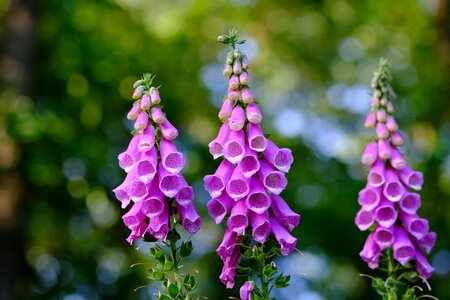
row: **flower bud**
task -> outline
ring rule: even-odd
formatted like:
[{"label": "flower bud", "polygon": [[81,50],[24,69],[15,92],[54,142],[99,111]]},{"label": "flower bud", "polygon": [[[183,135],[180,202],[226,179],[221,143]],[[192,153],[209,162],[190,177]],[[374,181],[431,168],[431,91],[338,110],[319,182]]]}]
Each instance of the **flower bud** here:
[{"label": "flower bud", "polygon": [[248,73],[245,71],[244,71],[240,74],[239,78],[240,84],[243,85],[248,86],[250,81],[250,77]]},{"label": "flower bud", "polygon": [[371,106],[374,108],[378,108],[378,107],[380,104],[380,102],[378,98],[377,97],[373,97],[371,101]]},{"label": "flower bud", "polygon": [[375,126],[376,122],[376,116],[374,112],[369,112],[365,120],[364,125],[367,128],[371,128]]},{"label": "flower bud", "polygon": [[404,144],[404,139],[402,135],[401,135],[399,131],[395,131],[391,133],[391,140],[392,144],[396,146],[400,146]]},{"label": "flower bud", "polygon": [[386,120],[386,113],[384,109],[379,109],[376,114],[377,120],[379,122],[385,122]]},{"label": "flower bud", "polygon": [[242,70],[242,66],[240,60],[235,60],[233,66],[233,73],[238,75],[241,74]]},{"label": "flower bud", "polygon": [[233,53],[234,52],[230,51],[227,54],[226,63],[230,65],[232,65],[234,61],[234,58]]},{"label": "flower bud", "polygon": [[238,89],[239,87],[239,79],[237,75],[232,75],[229,80],[228,88],[231,89]]},{"label": "flower bud", "polygon": [[239,60],[241,57],[241,51],[237,48],[235,48],[233,52],[234,59]]},{"label": "flower bud", "polygon": [[143,92],[145,93],[143,95],[140,104],[141,102],[141,109],[144,110],[148,110],[150,107],[151,106],[150,97],[147,92]]},{"label": "flower bud", "polygon": [[140,85],[144,83],[144,81],[142,80],[138,80],[133,84],[133,88],[136,88]]},{"label": "flower bud", "polygon": [[250,66],[249,63],[248,57],[244,54],[242,56],[242,66],[244,70],[248,70]]},{"label": "flower bud", "polygon": [[146,112],[142,111],[138,116],[135,122],[134,126],[135,130],[139,131],[143,130],[147,127],[148,121],[148,116]]},{"label": "flower bud", "polygon": [[138,86],[135,90],[132,96],[134,100],[135,99],[139,99],[141,97],[144,90],[144,87],[142,86]]},{"label": "flower bud", "polygon": [[161,109],[157,106],[156,106],[152,108],[151,113],[152,120],[156,123],[159,124],[163,123],[166,119],[166,118],[164,114]]},{"label": "flower bud", "polygon": [[230,40],[229,36],[225,35],[221,35],[217,37],[217,41],[224,44],[228,44],[230,41]]},{"label": "flower bud", "polygon": [[239,98],[239,91],[237,90],[229,89],[228,92],[228,99],[233,102],[238,100]]},{"label": "flower bud", "polygon": [[157,89],[153,88],[151,91],[150,97],[151,99],[152,104],[159,104],[161,100],[160,97],[159,93]]},{"label": "flower bud", "polygon": [[387,105],[387,110],[389,114],[393,114],[395,110],[394,107],[395,106],[391,103],[393,102],[389,102],[388,100]]},{"label": "flower bud", "polygon": [[244,87],[241,91],[241,96],[242,100],[246,103],[251,103],[255,100],[254,99],[252,92],[246,87]]},{"label": "flower bud", "polygon": [[382,106],[386,106],[387,104],[387,100],[384,96],[380,101],[380,103]]},{"label": "flower bud", "polygon": [[140,103],[138,102],[136,102],[131,109],[127,115],[127,119],[132,120],[136,120],[140,112]]},{"label": "flower bud", "polygon": [[229,77],[231,75],[233,71],[231,66],[232,65],[226,64],[224,66],[223,72],[222,72],[224,76],[225,76]]}]

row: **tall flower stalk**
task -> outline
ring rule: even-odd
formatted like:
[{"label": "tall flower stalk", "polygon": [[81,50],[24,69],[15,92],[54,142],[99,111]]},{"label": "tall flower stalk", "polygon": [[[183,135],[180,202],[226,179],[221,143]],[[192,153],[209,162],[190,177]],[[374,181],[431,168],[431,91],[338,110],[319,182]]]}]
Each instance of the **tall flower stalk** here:
[{"label": "tall flower stalk", "polygon": [[181,173],[185,163],[183,154],[179,152],[173,142],[178,137],[178,131],[168,120],[162,110],[161,101],[158,89],[152,86],[153,76],[149,74],[144,74],[141,80],[136,81],[134,85],[135,90],[132,97],[135,101],[127,116],[128,120],[134,120],[134,128],[133,135],[127,149],[118,155],[119,165],[127,174],[123,183],[113,190],[123,209],[132,206],[122,217],[124,224],[132,231],[127,239],[130,244],[140,238],[153,243],[149,253],[156,260],[156,266],[149,269],[149,279],[155,281],[161,281],[163,290],[157,295],[158,299],[187,299],[190,292],[196,286],[195,277],[182,272],[180,261],[182,257],[189,256],[192,250],[192,243],[188,241],[179,243],[181,237],[178,231],[180,223],[189,234],[193,234],[199,230],[201,219],[193,204],[194,195],[192,187],[188,185]]},{"label": "tall flower stalk", "polygon": [[389,83],[392,79],[389,70],[389,64],[382,58],[378,71],[374,73],[374,77],[372,81],[373,95],[371,104],[372,108],[365,121],[365,127],[375,128],[377,138],[368,143],[362,156],[362,163],[370,167],[366,187],[359,192],[358,202],[362,206],[355,219],[356,226],[362,231],[369,230],[370,233],[360,254],[361,258],[368,264],[369,268],[387,271],[387,279],[373,278],[372,285],[384,299],[416,299],[415,293],[418,286],[414,284],[420,279],[426,281],[432,274],[434,270],[425,257],[425,253],[429,253],[435,244],[436,233],[429,231],[429,224],[426,219],[419,217],[417,212],[421,204],[421,198],[417,191],[421,190],[423,182],[423,175],[409,166],[398,148],[404,141],[394,117],[394,106],[391,102],[396,96]]},{"label": "tall flower stalk", "polygon": [[[235,45],[246,42],[238,38],[234,30],[227,35],[219,36],[217,40],[232,47],[227,54],[223,75],[228,78],[228,91],[218,116],[223,123],[216,138],[209,144],[209,150],[214,159],[224,157],[215,173],[204,177],[204,184],[212,199],[207,202],[208,214],[219,224],[229,215],[226,221],[226,228],[223,240],[216,250],[224,264],[220,278],[227,288],[234,287],[236,274],[248,276],[248,280],[240,289],[241,299],[269,299],[272,288],[287,287],[290,277],[279,273],[273,259],[280,254],[286,256],[294,250],[297,240],[289,233],[299,224],[300,216],[291,210],[288,205],[279,195],[285,188],[287,184],[285,173],[289,171],[293,158],[291,150],[286,148],[280,148],[265,136],[260,126],[263,117],[250,89],[249,60]],[[277,241],[282,249],[276,246]]]}]

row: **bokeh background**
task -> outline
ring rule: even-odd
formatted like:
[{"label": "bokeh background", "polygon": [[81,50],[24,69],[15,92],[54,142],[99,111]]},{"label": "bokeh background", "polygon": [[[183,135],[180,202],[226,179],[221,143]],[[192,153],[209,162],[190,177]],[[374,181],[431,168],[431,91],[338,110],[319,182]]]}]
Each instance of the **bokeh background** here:
[{"label": "bokeh background", "polygon": [[369,107],[370,79],[380,57],[386,57],[392,65],[393,85],[399,97],[395,102],[398,121],[408,143],[401,148],[411,165],[424,173],[423,205],[419,213],[430,220],[431,229],[438,233],[437,244],[429,257],[437,271],[431,280],[432,294],[442,299],[450,299],[450,150],[450,53],[449,0],[370,1],[348,0],[297,1],[243,0],[179,0],[165,1],[143,0],[2,0],[0,4],[1,67],[0,120],[0,299],[151,299],[157,288],[146,279],[146,268],[151,264],[144,244],[138,250],[126,243],[127,231],[120,219],[122,212],[111,191],[124,177],[115,157],[128,145],[131,123],[124,118],[131,105],[132,83],[144,72],[155,73],[167,115],[180,131],[178,146],[187,156],[186,176],[195,189],[197,206],[203,217],[202,229],[194,238],[195,250],[185,268],[198,271],[198,294],[213,299],[225,299],[238,291],[226,291],[218,279],[221,264],[215,251],[224,228],[215,226],[203,207],[208,199],[201,178],[214,170],[218,163],[209,156],[207,145],[219,128],[218,107],[226,91],[226,81],[221,72],[227,48],[216,42],[216,36],[236,27],[247,41],[242,47],[252,61],[251,72],[254,78],[253,90],[260,101],[265,117],[263,128],[280,145],[294,149],[295,162],[288,176],[289,185],[282,195],[303,218],[295,232],[302,255],[294,254],[276,261],[285,272],[294,274],[291,287],[273,294],[279,299],[377,299],[368,279],[360,277],[360,273],[375,274],[357,256],[368,233],[360,233],[352,221],[358,209],[357,193],[364,185],[366,171],[358,161],[364,145],[374,132],[363,128],[363,118]]}]

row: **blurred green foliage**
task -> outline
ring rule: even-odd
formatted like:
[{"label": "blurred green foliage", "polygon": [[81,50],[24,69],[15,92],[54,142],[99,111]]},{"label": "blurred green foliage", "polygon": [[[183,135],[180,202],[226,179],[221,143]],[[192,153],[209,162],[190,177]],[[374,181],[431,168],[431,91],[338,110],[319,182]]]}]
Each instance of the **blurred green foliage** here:
[{"label": "blurred green foliage", "polygon": [[362,128],[362,119],[369,106],[370,78],[380,56],[387,58],[393,67],[394,87],[399,97],[395,105],[400,126],[407,138],[407,145],[402,149],[411,165],[424,172],[425,178],[420,215],[430,219],[430,228],[438,233],[437,245],[429,257],[438,271],[431,280],[432,294],[442,299],[450,299],[450,206],[448,201],[450,193],[450,69],[447,37],[442,32],[438,18],[449,14],[444,0],[377,1],[338,0],[308,1],[231,0],[227,1],[81,0],[49,1],[39,3],[31,98],[23,96],[6,84],[0,91],[0,115],[6,122],[8,137],[20,148],[19,169],[23,182],[24,201],[19,213],[25,234],[25,258],[30,269],[23,274],[17,288],[20,299],[150,299],[158,290],[146,277],[146,269],[153,265],[143,244],[140,252],[126,243],[127,231],[120,219],[121,211],[110,190],[124,178],[115,157],[125,147],[130,137],[126,113],[131,106],[132,83],[144,72],[156,73],[165,112],[181,132],[179,147],[187,156],[186,177],[195,187],[198,207],[203,216],[202,231],[194,239],[193,257],[184,267],[198,271],[197,294],[212,299],[224,299],[238,295],[237,289],[227,292],[217,278],[222,265],[214,252],[224,231],[208,218],[204,204],[208,199],[202,187],[202,177],[214,170],[217,164],[208,153],[207,145],[218,130],[217,107],[225,93],[225,79],[220,75],[226,48],[215,41],[217,36],[235,27],[248,41],[242,48],[250,57],[255,90],[266,117],[262,126],[280,146],[293,148],[295,163],[288,176],[289,184],[283,196],[302,217],[301,226],[293,233],[299,238],[298,247],[303,253],[278,261],[280,270],[293,275],[290,287],[277,294],[278,299],[378,299],[367,280],[358,273],[372,273],[358,256],[367,234],[358,231],[352,220],[358,209],[357,194],[363,185],[365,171],[358,160],[365,142],[373,133]]}]

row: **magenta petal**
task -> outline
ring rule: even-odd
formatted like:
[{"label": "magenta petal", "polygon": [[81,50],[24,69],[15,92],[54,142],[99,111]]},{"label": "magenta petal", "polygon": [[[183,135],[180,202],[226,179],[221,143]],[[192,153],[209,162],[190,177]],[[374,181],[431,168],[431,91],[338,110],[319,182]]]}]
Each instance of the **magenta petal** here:
[{"label": "magenta petal", "polygon": [[227,184],[226,186],[226,190],[229,196],[235,200],[241,199],[242,198],[246,196],[249,192],[249,185],[248,180],[243,174],[240,168],[236,167],[233,172],[230,179]]},{"label": "magenta petal", "polygon": [[217,224],[221,223],[224,218],[235,202],[235,201],[224,192],[220,197],[213,199],[212,199],[208,201],[206,206],[207,206],[209,216],[214,219],[216,224]]},{"label": "magenta petal", "polygon": [[140,103],[142,111],[143,110],[148,110],[150,108],[151,104],[150,96],[149,96],[147,92],[145,92],[142,96]]},{"label": "magenta petal", "polygon": [[435,232],[428,232],[425,236],[418,241],[419,246],[427,253],[430,253],[431,249],[434,247],[436,240],[436,236],[437,236]]},{"label": "magenta petal", "polygon": [[359,212],[357,214],[355,218],[355,223],[359,229],[359,230],[364,231],[370,228],[374,222],[374,217],[372,212],[368,211],[363,208],[361,208]]},{"label": "magenta petal", "polygon": [[378,187],[384,184],[385,180],[385,163],[383,160],[379,159],[371,166],[368,177],[368,183],[372,186],[374,187]]},{"label": "magenta petal", "polygon": [[241,91],[241,97],[244,102],[248,104],[248,103],[252,103],[254,101],[254,97],[252,93],[248,87],[243,87]]},{"label": "magenta petal", "polygon": [[134,172],[135,172],[136,177],[140,180],[145,183],[148,183],[152,181],[156,174],[157,162],[158,159],[157,154],[156,148],[152,148],[151,150],[142,153],[140,159],[136,164]]},{"label": "magenta petal", "polygon": [[236,131],[242,130],[245,123],[245,116],[243,108],[241,106],[237,105],[238,106],[235,106],[232,112],[231,116],[229,120],[229,126],[231,130]]},{"label": "magenta petal", "polygon": [[383,227],[387,228],[393,225],[397,219],[398,215],[397,210],[396,212],[394,203],[384,198],[380,201],[380,202],[379,206],[375,209],[374,213],[374,217],[376,222]]},{"label": "magenta petal", "polygon": [[271,199],[267,194],[265,189],[263,185],[260,181],[258,177],[254,176],[250,179],[249,185],[250,189],[247,197],[245,202],[247,207],[255,213],[260,214],[267,211],[271,204]]},{"label": "magenta petal", "polygon": [[139,225],[132,228],[132,231],[126,240],[131,244],[137,239],[142,238],[146,231],[148,227],[148,224],[144,223],[139,224]]},{"label": "magenta petal", "polygon": [[239,78],[238,76],[233,74],[229,79],[228,86],[231,89],[238,89],[239,87]]},{"label": "magenta petal", "polygon": [[425,257],[420,251],[415,251],[415,255],[416,267],[419,273],[423,278],[427,280],[431,277],[435,270],[430,264]]},{"label": "magenta petal", "polygon": [[277,218],[273,217],[270,217],[270,223],[272,231],[276,239],[280,245],[281,247],[281,253],[284,257],[288,255],[294,250],[296,245],[297,239],[290,235],[288,230],[279,222]]},{"label": "magenta petal", "polygon": [[161,99],[160,98],[159,91],[156,89],[154,88],[151,90],[150,97],[152,104],[156,105],[160,103]]},{"label": "magenta petal", "polygon": [[162,163],[165,169],[172,173],[177,174],[183,169],[185,162],[183,154],[177,150],[176,146],[172,142],[165,139],[161,139],[160,144],[160,154]]},{"label": "magenta petal", "polygon": [[379,226],[378,225],[374,232],[373,238],[375,242],[379,247],[381,251],[389,247],[393,244],[394,240],[394,228],[393,226],[386,228]]},{"label": "magenta petal", "polygon": [[421,190],[424,181],[422,173],[417,171],[412,170],[409,166],[405,166],[405,167],[401,169],[398,173],[399,177],[403,183],[404,183],[408,186],[416,190]]},{"label": "magenta petal", "polygon": [[122,169],[123,169],[128,173],[133,167],[135,162],[139,159],[140,155],[138,148],[138,146],[141,136],[140,134],[135,134],[131,140],[128,146],[126,151],[123,152],[118,155],[119,165]]},{"label": "magenta petal", "polygon": [[229,161],[225,160],[221,162],[221,163],[213,175],[206,175],[204,178],[204,184],[205,188],[208,192],[212,198],[216,198],[220,196],[226,185],[229,181],[232,174],[234,170],[234,166]]},{"label": "magenta petal", "polygon": [[166,170],[162,164],[161,162],[158,166],[158,171],[159,187],[160,189],[164,194],[165,195],[170,198],[174,197],[181,189],[183,186],[183,181],[182,177],[178,174],[173,174]]},{"label": "magenta petal", "polygon": [[154,128],[150,123],[144,130],[139,141],[138,148],[140,152],[150,151],[153,147],[154,149],[155,139],[155,130]]},{"label": "magenta petal", "polygon": [[140,131],[144,130],[147,126],[148,122],[148,115],[145,111],[141,111],[138,116],[134,124],[134,126],[135,130]]},{"label": "magenta petal", "polygon": [[130,120],[136,120],[140,112],[140,103],[138,102],[136,102],[132,107],[130,111],[128,112],[127,117]]},{"label": "magenta petal", "polygon": [[177,194],[176,193],[175,200],[176,204],[183,206],[186,206],[193,201],[194,197],[194,192],[192,187],[187,184],[186,180],[182,176],[182,187]]},{"label": "magenta petal", "polygon": [[368,265],[370,269],[375,269],[378,267],[380,254],[381,254],[381,251],[377,244],[375,243],[373,238],[374,232],[372,232],[368,237],[364,245],[362,250],[359,255]]},{"label": "magenta petal", "polygon": [[278,148],[272,141],[268,140],[267,142],[267,146],[263,153],[265,158],[268,162],[274,166],[279,170],[285,173],[289,171],[294,159],[293,158],[291,149],[285,148]]},{"label": "magenta petal", "polygon": [[416,214],[411,215],[404,212],[400,212],[400,217],[404,225],[407,229],[410,234],[417,239],[421,239],[428,233],[429,229],[429,225],[428,220],[421,218]]},{"label": "magenta petal", "polygon": [[395,241],[393,245],[394,253],[394,257],[401,265],[405,266],[410,260],[414,258],[416,252],[414,247],[407,233],[403,228],[399,226],[395,226],[394,235]]},{"label": "magenta petal", "polygon": [[201,217],[198,214],[193,204],[193,202],[190,202],[187,206],[183,206],[176,204],[177,209],[180,216],[182,225],[188,233],[193,234],[197,232],[200,228],[201,221]]},{"label": "magenta petal", "polygon": [[223,154],[226,159],[232,163],[235,164],[239,163],[240,161],[243,157],[245,153],[245,136],[243,130],[238,130],[240,131],[231,131],[228,140],[225,144],[223,151]]},{"label": "magenta petal", "polygon": [[273,194],[271,195],[272,205],[272,210],[276,218],[291,231],[296,227],[297,227],[300,221],[300,215],[291,210],[291,209],[285,201],[279,195]]},{"label": "magenta petal", "polygon": [[231,100],[228,98],[226,98],[223,103],[218,115],[219,119],[223,122],[227,120],[231,117],[233,106]]},{"label": "magenta petal", "polygon": [[370,211],[374,209],[379,203],[381,199],[382,190],[381,187],[373,187],[368,184],[364,189],[359,192],[358,198],[358,202],[365,210]]},{"label": "magenta petal", "polygon": [[253,212],[250,213],[250,217],[252,229],[252,235],[255,241],[260,243],[264,243],[270,235],[271,231],[269,219],[269,215],[268,211],[266,211],[261,214],[260,214]]},{"label": "magenta petal", "polygon": [[390,168],[387,168],[385,172],[386,178],[385,184],[383,190],[383,195],[389,200],[393,202],[397,202],[400,201],[403,196],[405,192],[405,189],[401,183],[398,178],[398,176],[394,169]]},{"label": "magenta petal", "polygon": [[219,277],[222,283],[226,285],[226,288],[230,289],[234,287],[235,281],[235,276],[236,272],[240,259],[240,254],[239,247],[235,247],[233,250],[231,255],[225,260],[223,268],[221,273]]},{"label": "magenta petal", "polygon": [[386,120],[386,125],[389,131],[393,132],[398,130],[398,126],[395,120],[392,116],[388,116]]},{"label": "magenta petal", "polygon": [[221,156],[223,155],[223,149],[225,144],[228,139],[230,132],[229,125],[229,121],[226,121],[221,127],[216,138],[212,141],[209,144],[209,150],[214,159],[216,159]]},{"label": "magenta petal", "polygon": [[252,150],[246,144],[245,150],[245,154],[241,161],[239,163],[239,167],[246,178],[249,178],[258,172],[260,165],[258,157],[256,152]]},{"label": "magenta petal", "polygon": [[367,165],[371,165],[377,160],[378,156],[378,147],[376,142],[374,141],[370,141],[367,145],[362,156],[361,160],[363,164]]},{"label": "magenta petal", "polygon": [[158,185],[158,181],[156,178],[150,185],[148,194],[142,201],[142,212],[149,217],[154,217],[163,212],[167,208],[167,204],[165,200],[165,196],[160,190]]},{"label": "magenta petal", "polygon": [[153,121],[157,124],[161,124],[166,120],[166,116],[165,115],[162,111],[160,107],[156,106],[151,109],[151,117]]},{"label": "magenta petal", "polygon": [[258,124],[248,123],[247,128],[247,137],[249,148],[255,151],[260,152],[264,151],[267,147],[267,140],[264,136],[263,132]]},{"label": "magenta petal", "polygon": [[118,200],[122,203],[121,206],[122,208],[126,208],[131,201],[131,197],[128,192],[129,188],[129,186],[134,176],[134,174],[132,173],[128,173],[123,183],[121,184],[113,190],[113,192]]},{"label": "magenta petal", "polygon": [[280,194],[284,189],[287,185],[287,180],[284,173],[275,170],[273,166],[269,164],[266,160],[262,159],[260,161],[260,169],[258,175],[265,187],[271,192],[275,194]]},{"label": "magenta petal", "polygon": [[166,238],[169,231],[169,215],[167,205],[166,208],[163,212],[158,215],[151,218],[150,219],[148,230],[153,236],[159,240],[164,241]]},{"label": "magenta petal", "polygon": [[247,281],[242,287],[241,285],[240,292],[240,296],[241,300],[251,300],[250,297],[250,295],[253,290],[253,285],[251,281]]},{"label": "magenta petal", "polygon": [[370,112],[367,116],[364,123],[364,126],[368,128],[374,127],[376,123],[376,116],[374,112]]},{"label": "magenta petal", "polygon": [[161,131],[163,137],[168,140],[174,140],[178,135],[178,130],[166,119],[165,121],[158,125]]},{"label": "magenta petal", "polygon": [[243,235],[248,225],[248,210],[245,204],[245,202],[243,199],[236,202],[235,203],[231,211],[231,214],[227,222],[227,227],[231,230],[235,232],[239,235]]},{"label": "magenta petal", "polygon": [[142,205],[142,201],[141,201],[134,203],[130,210],[125,214],[124,214],[122,218],[124,223],[127,227],[132,228],[137,226],[144,222],[146,217],[145,216],[141,210]]},{"label": "magenta petal", "polygon": [[139,201],[146,197],[147,193],[148,193],[148,189],[147,185],[136,177],[134,175],[134,177],[130,182],[130,184],[127,191],[132,200],[135,202]]},{"label": "magenta petal", "polygon": [[420,195],[416,193],[411,193],[407,192],[400,201],[399,203],[400,209],[406,213],[411,214],[415,214],[418,209],[421,205],[421,202]]},{"label": "magenta petal", "polygon": [[378,140],[378,155],[381,159],[386,160],[390,158],[391,156],[391,148],[390,144],[388,140],[384,138],[382,138]]},{"label": "magenta petal", "polygon": [[396,169],[401,169],[405,167],[406,166],[406,162],[399,150],[395,147],[392,147],[391,150],[392,150],[391,153],[392,154],[390,160],[392,166]]},{"label": "magenta petal", "polygon": [[391,133],[391,140],[392,144],[396,146],[400,146],[404,144],[404,139],[402,135],[401,135],[399,131],[395,131]]},{"label": "magenta petal", "polygon": [[380,122],[379,121],[376,125],[376,133],[378,138],[381,139],[385,139],[389,137],[389,131],[384,123]]},{"label": "magenta petal", "polygon": [[226,228],[223,239],[216,251],[222,260],[226,262],[227,258],[231,256],[234,249],[240,247],[236,247],[238,242],[238,237],[237,233],[227,228]]},{"label": "magenta petal", "polygon": [[252,123],[257,124],[261,123],[263,117],[256,103],[251,103],[247,105],[246,110],[246,116],[248,121]]}]

